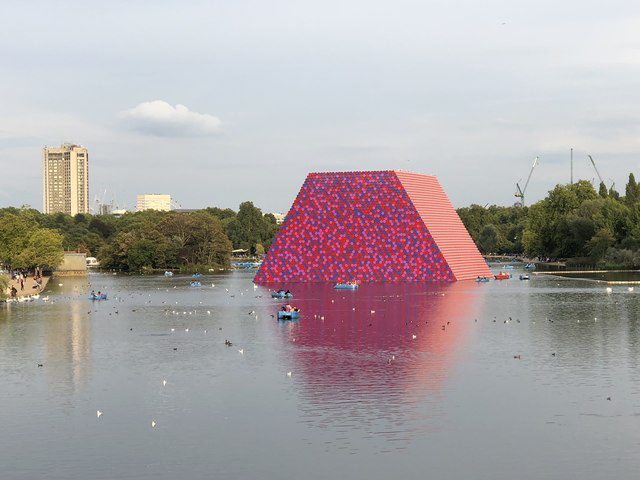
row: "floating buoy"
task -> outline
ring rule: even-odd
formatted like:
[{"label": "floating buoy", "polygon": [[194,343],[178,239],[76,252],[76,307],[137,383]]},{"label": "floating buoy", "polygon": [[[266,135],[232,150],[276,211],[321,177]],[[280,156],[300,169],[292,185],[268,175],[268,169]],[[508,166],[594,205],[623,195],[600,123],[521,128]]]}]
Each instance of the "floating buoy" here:
[{"label": "floating buoy", "polygon": [[612,294],[612,289],[611,287],[607,287],[606,289],[606,293],[610,294],[611,292]]},{"label": "floating buoy", "polygon": [[288,372],[287,373],[287,377],[291,377],[292,376],[292,372],[290,371]]}]

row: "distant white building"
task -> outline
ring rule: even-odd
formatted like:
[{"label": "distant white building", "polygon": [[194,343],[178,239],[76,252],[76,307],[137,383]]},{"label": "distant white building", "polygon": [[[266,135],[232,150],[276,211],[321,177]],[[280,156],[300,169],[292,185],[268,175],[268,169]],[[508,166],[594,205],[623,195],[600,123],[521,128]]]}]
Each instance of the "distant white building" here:
[{"label": "distant white building", "polygon": [[272,213],[272,214],[275,218],[278,225],[282,224],[283,223],[286,216],[285,214],[279,213]]},{"label": "distant white building", "polygon": [[137,196],[137,211],[153,210],[162,211],[171,211],[171,196],[167,194],[143,194]]}]

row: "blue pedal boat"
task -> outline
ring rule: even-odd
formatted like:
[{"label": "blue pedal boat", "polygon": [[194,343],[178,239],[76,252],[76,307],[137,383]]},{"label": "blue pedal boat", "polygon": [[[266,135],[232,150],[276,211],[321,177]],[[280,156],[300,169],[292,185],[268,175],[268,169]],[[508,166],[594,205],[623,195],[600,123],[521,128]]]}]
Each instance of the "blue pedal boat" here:
[{"label": "blue pedal boat", "polygon": [[272,292],[271,295],[272,298],[293,298],[293,294],[292,293],[280,292]]},{"label": "blue pedal boat", "polygon": [[299,319],[300,317],[300,312],[293,311],[289,312],[283,311],[278,311],[278,320],[292,320]]}]

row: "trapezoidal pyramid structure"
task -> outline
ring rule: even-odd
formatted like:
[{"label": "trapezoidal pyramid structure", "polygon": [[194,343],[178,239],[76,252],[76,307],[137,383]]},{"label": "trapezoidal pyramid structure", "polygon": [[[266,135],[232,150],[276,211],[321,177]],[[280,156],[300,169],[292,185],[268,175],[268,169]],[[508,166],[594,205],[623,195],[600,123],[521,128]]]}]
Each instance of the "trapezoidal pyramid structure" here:
[{"label": "trapezoidal pyramid structure", "polygon": [[308,175],[254,280],[258,284],[290,282],[338,282],[354,280],[365,282],[437,281],[446,282],[474,279],[478,276],[490,276],[491,272],[436,178],[432,176],[398,171],[366,171],[360,172],[312,173]]}]

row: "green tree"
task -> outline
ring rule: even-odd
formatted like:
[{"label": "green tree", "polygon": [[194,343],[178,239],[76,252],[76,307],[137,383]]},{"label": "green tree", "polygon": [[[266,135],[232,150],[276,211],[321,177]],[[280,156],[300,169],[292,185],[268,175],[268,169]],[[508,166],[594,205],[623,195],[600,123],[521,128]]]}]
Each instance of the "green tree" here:
[{"label": "green tree", "polygon": [[270,246],[277,230],[277,224],[273,215],[263,215],[260,209],[254,206],[252,202],[244,202],[240,204],[239,210],[235,218],[228,223],[226,228],[227,234],[233,245],[233,248],[240,248],[249,250],[255,254],[255,245],[259,243],[263,245]]},{"label": "green tree", "polygon": [[625,199],[626,203],[631,205],[639,201],[640,193],[640,189],[636,181],[633,173],[630,173],[629,175],[627,184],[625,190]]},{"label": "green tree", "polygon": [[236,217],[236,212],[229,208],[223,209],[215,207],[208,207],[203,211],[217,218],[222,221],[226,219],[232,219]]},{"label": "green tree", "polygon": [[7,297],[7,291],[9,283],[9,279],[6,275],[0,274],[0,300],[5,300]]},{"label": "green tree", "polygon": [[613,199],[618,200],[620,199],[620,195],[619,194],[615,189],[613,185],[612,185],[609,190],[608,196]]},{"label": "green tree", "polygon": [[16,259],[15,266],[19,268],[29,268],[42,267],[48,269],[55,269],[60,265],[63,259],[63,238],[61,234],[52,229],[39,228],[31,234],[25,247],[20,253]]},{"label": "green tree", "polygon": [[607,252],[608,249],[613,245],[615,238],[612,232],[608,228],[603,228],[598,231],[589,241],[587,245],[588,247],[590,256],[595,260],[599,260],[603,258]]},{"label": "green tree", "polygon": [[490,253],[495,252],[495,249],[498,243],[498,232],[495,226],[491,224],[488,224],[483,227],[480,233],[478,243],[478,247],[482,253]]},{"label": "green tree", "polygon": [[18,258],[21,253],[26,247],[30,237],[37,230],[38,226],[34,214],[24,209],[20,209],[22,210],[5,212],[0,216],[0,261],[9,265],[15,265]]},{"label": "green tree", "polygon": [[[576,255],[581,248],[575,238],[580,235],[574,235],[571,230],[572,225],[577,227],[578,223],[572,221],[570,217],[576,213],[579,208],[584,202],[595,200],[600,198],[590,182],[582,180],[570,185],[557,185],[546,198],[530,207],[523,238],[524,247],[527,254],[533,256],[539,255],[557,257],[567,257]],[[585,227],[584,222],[579,223],[581,229]]]},{"label": "green tree", "polygon": [[126,260],[127,270],[132,271],[141,271],[148,268],[153,268],[155,264],[162,262],[157,262],[158,247],[156,243],[147,238],[141,238],[134,242],[128,250],[126,256]]},{"label": "green tree", "polygon": [[599,189],[599,193],[600,197],[605,198],[609,197],[608,196],[608,191],[604,182],[600,182]]}]

